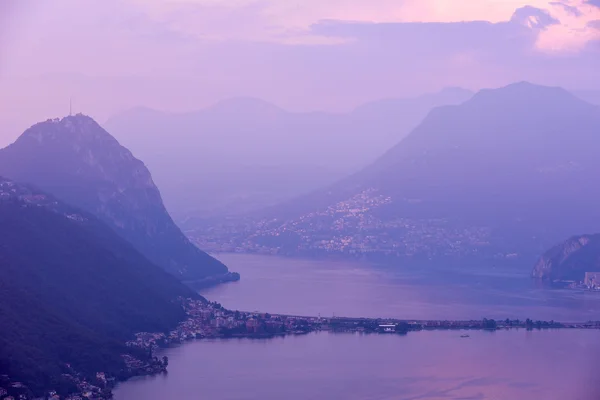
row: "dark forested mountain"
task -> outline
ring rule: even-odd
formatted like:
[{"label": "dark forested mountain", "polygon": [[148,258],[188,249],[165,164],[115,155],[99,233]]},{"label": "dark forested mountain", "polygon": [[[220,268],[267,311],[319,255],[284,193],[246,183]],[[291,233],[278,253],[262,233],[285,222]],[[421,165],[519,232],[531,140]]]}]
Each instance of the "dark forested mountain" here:
[{"label": "dark forested mountain", "polygon": [[227,267],[194,246],[173,222],[162,203],[161,196],[147,168],[90,117],[78,115],[36,124],[22,134],[16,142],[0,151],[0,174],[16,181],[31,183],[70,204],[92,213],[110,226],[121,236],[131,243],[150,260],[181,279],[194,280],[227,273]]},{"label": "dark forested mountain", "polygon": [[593,235],[584,235],[572,237],[565,241],[553,247],[544,253],[535,266],[533,272],[533,277],[556,280],[568,280],[583,281],[586,272],[600,272],[600,234]]},{"label": "dark forested mountain", "polygon": [[[178,218],[210,214],[229,214],[276,203],[330,184],[367,165],[393,146],[422,120],[433,107],[448,104],[458,104],[468,99],[472,94],[462,89],[448,89],[441,92],[411,99],[390,99],[366,104],[347,114],[337,114],[320,112],[298,113],[289,112],[260,100],[248,98],[230,99],[200,111],[182,114],[170,114],[147,109],[134,109],[113,117],[105,125],[121,142],[146,161],[164,195],[167,206]],[[196,188],[210,188],[202,192]]]},{"label": "dark forested mountain", "polygon": [[200,298],[197,294],[166,272],[146,259],[130,244],[94,216],[62,203],[51,196],[0,177],[0,349],[0,376],[8,375],[11,380],[23,382],[38,395],[47,388],[66,391],[73,389],[73,381],[68,375],[82,374],[89,381],[93,381],[97,372],[105,372],[107,376],[120,377],[127,372],[122,354],[129,354],[142,360],[148,359],[148,355],[125,347],[124,343],[138,331],[164,332],[175,327],[186,315],[177,298]]},{"label": "dark forested mountain", "polygon": [[520,83],[494,90],[483,90],[461,105],[435,108],[411,134],[371,165],[354,175],[326,189],[271,209],[265,214],[269,218],[276,218],[234,237],[252,238],[251,244],[231,239],[230,230],[223,228],[221,238],[200,234],[206,241],[231,246],[244,246],[255,252],[279,247],[292,251],[321,253],[340,252],[355,254],[406,255],[429,258],[453,256],[460,257],[482,256],[506,259],[530,258],[538,255],[550,245],[567,236],[596,229],[600,218],[600,188],[594,184],[600,173],[600,158],[596,155],[600,144],[600,108],[585,102],[562,89]]}]

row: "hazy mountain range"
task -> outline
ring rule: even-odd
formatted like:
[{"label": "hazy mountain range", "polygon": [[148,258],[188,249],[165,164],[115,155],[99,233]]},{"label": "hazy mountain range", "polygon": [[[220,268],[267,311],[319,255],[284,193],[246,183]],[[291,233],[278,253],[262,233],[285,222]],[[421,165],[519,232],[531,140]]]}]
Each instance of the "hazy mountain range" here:
[{"label": "hazy mountain range", "polygon": [[93,214],[106,223],[122,237],[131,243],[148,259],[182,280],[197,280],[218,276],[228,279],[227,268],[221,263],[200,250],[192,244],[174,223],[163,205],[160,193],[146,167],[92,119],[82,114],[61,119],[49,120],[35,125],[26,131],[12,144],[0,151],[0,175],[19,181],[32,184],[68,203]]},{"label": "hazy mountain range", "polygon": [[249,229],[248,220],[237,226],[230,221],[206,234],[201,232],[196,235],[203,244],[221,249],[242,248],[246,251],[282,252],[288,254],[344,254],[357,256],[384,257],[408,256],[428,260],[438,258],[464,260],[468,259],[523,260],[529,263],[549,246],[574,234],[598,230],[600,190],[594,183],[600,172],[600,159],[596,156],[600,143],[600,108],[584,101],[562,89],[519,83],[499,89],[481,91],[463,104],[436,108],[403,140],[366,168],[324,189],[269,209]]},{"label": "hazy mountain range", "polygon": [[321,112],[303,113],[289,112],[261,100],[250,98],[237,98],[224,101],[201,111],[179,114],[170,114],[143,108],[133,109],[111,118],[104,125],[121,142],[146,162],[164,195],[167,206],[177,218],[221,214],[234,214],[274,204],[327,185],[369,164],[404,137],[436,106],[461,103],[471,97],[472,93],[464,89],[450,88],[437,93],[409,99],[388,99],[366,104],[347,114],[338,114]]}]

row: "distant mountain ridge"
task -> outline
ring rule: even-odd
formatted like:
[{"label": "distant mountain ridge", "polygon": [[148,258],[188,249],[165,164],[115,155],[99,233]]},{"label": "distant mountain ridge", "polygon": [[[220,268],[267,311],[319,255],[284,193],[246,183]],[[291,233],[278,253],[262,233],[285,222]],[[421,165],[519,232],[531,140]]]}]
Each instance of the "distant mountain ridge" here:
[{"label": "distant mountain ridge", "polygon": [[[290,112],[262,100],[251,98],[235,98],[222,101],[210,107],[194,112],[172,114],[141,108],[130,110],[115,116],[104,124],[121,142],[146,161],[164,194],[167,207],[177,214],[176,220],[184,217],[246,211],[239,200],[244,198],[244,204],[252,203],[256,209],[323,187],[369,164],[395,144],[421,121],[433,107],[449,104],[458,104],[470,98],[471,92],[461,89],[448,89],[441,92],[408,99],[388,99],[366,104],[346,114],[321,112]],[[210,188],[209,193],[197,193],[190,189],[198,186]],[[245,173],[249,169],[254,170],[252,174]]]},{"label": "distant mountain ridge", "polygon": [[347,254],[357,256],[407,256],[428,259],[455,259],[484,258],[495,260],[522,260],[523,266],[528,264],[551,244],[566,236],[595,229],[600,212],[595,205],[600,201],[600,188],[592,184],[600,173],[600,160],[596,154],[600,144],[600,108],[581,100],[565,90],[522,82],[498,89],[481,91],[462,104],[435,108],[416,129],[372,164],[359,172],[331,186],[264,211],[255,231],[232,243],[229,238],[208,238],[201,232],[198,237],[238,248],[249,236],[253,244],[247,246],[249,251],[272,251],[278,248],[293,249],[304,254]]},{"label": "distant mountain ridge", "polygon": [[163,205],[161,196],[147,168],[115,139],[91,118],[83,115],[78,115],[43,122],[35,125],[26,131],[12,144],[0,151],[0,174],[21,182],[31,183],[68,203],[90,212],[105,222],[149,259],[182,280],[197,280],[215,276],[222,276],[227,279],[227,268],[221,263],[195,247],[183,234],[173,222]]}]

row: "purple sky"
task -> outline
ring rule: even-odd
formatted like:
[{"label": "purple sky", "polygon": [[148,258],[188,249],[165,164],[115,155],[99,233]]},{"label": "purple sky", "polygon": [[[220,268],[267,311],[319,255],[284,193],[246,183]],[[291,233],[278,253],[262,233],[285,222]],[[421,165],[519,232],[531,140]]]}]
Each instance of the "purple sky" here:
[{"label": "purple sky", "polygon": [[524,80],[576,89],[600,89],[600,0],[158,0],[2,0],[0,10],[0,144],[5,144],[34,121],[68,113],[69,96],[73,97],[75,111],[82,111],[102,121],[115,112],[139,105],[174,111],[197,109],[229,96],[255,96],[293,110],[347,110],[366,101],[387,97],[406,96],[437,90],[445,86],[462,86],[472,90]]}]

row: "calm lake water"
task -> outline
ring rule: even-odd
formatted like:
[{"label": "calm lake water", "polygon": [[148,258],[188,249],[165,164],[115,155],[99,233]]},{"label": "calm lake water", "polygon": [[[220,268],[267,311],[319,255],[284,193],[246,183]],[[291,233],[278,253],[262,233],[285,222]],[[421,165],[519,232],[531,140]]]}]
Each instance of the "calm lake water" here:
[{"label": "calm lake water", "polygon": [[[460,332],[414,332],[404,336],[318,333],[267,340],[200,340],[162,351],[170,358],[169,375],[130,380],[115,390],[115,400],[194,399],[228,400],[233,399],[354,399],[359,400],[408,399],[434,399],[553,400],[600,400],[600,351],[600,331],[515,331],[470,332],[470,338],[460,338]],[[600,295],[541,287],[527,277],[529,271],[513,272],[491,270],[464,272],[435,271],[423,273],[405,268],[392,269],[344,262],[294,260],[282,258],[240,255],[218,255],[230,268],[243,274],[240,282],[209,289],[203,292],[206,297],[233,309],[304,315],[376,316],[421,319],[508,318],[578,321],[600,320]]]},{"label": "calm lake water", "polygon": [[201,292],[212,301],[217,301],[231,309],[300,315],[344,316],[361,317],[392,317],[412,319],[478,319],[482,318],[552,320],[574,322],[593,320],[600,320],[600,294],[564,289],[550,289],[529,278],[530,270],[512,271],[488,269],[465,272],[442,270],[424,273],[400,266],[393,268],[379,268],[372,265],[343,262],[300,260],[274,257],[225,254],[217,256],[233,270],[241,273],[243,279],[236,283],[218,286]]}]

